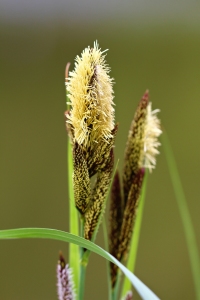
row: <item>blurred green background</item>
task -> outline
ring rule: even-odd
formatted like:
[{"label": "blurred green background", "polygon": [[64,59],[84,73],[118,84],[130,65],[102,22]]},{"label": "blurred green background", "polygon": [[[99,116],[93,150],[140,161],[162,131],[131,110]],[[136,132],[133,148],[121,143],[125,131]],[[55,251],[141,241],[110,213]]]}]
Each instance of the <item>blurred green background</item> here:
[{"label": "blurred green background", "polygon": [[[199,157],[200,137],[199,133],[200,123],[200,7],[197,1],[173,3],[173,1],[100,1],[33,1],[3,1],[0,5],[0,123],[0,139],[1,143],[0,168],[0,229],[27,227],[44,227],[68,230],[67,161],[67,136],[65,131],[64,114],[66,107],[64,76],[65,65],[69,61],[73,63],[75,56],[81,53],[83,49],[97,40],[103,50],[108,48],[107,61],[112,69],[111,75],[115,78],[116,121],[120,123],[114,156],[120,159],[120,169],[123,164],[123,153],[129,127],[139,100],[148,87],[153,107],[162,109],[159,116],[170,138],[186,195],[200,250],[200,204],[199,200],[200,188],[200,161]],[[149,177],[146,202],[135,274],[145,283],[162,299],[181,300],[195,299],[195,295],[184,234],[163,150],[161,146],[156,169]],[[56,265],[60,249],[67,258],[68,244],[46,240],[19,240],[15,241],[0,241],[0,300],[20,299],[56,299]],[[106,265],[102,258],[92,254],[87,273],[87,281],[85,299],[107,300]],[[97,243],[104,247],[102,229],[99,233]],[[136,293],[134,299],[139,299]]]}]

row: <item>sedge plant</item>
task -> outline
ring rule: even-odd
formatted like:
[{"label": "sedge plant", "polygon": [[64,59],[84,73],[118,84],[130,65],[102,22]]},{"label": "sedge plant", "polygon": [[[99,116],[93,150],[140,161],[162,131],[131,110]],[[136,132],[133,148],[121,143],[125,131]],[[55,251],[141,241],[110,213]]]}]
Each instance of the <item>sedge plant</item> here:
[{"label": "sedge plant", "polygon": [[[132,300],[131,283],[143,300],[155,300],[159,298],[133,274],[140,232],[148,172],[152,172],[156,165],[156,157],[160,143],[158,139],[161,133],[160,121],[157,116],[158,110],[152,110],[152,105],[149,101],[149,91],[145,92],[139,103],[130,126],[125,150],[122,175],[118,170],[117,165],[114,164],[114,148],[118,127],[115,121],[113,80],[109,75],[110,69],[105,60],[106,52],[100,49],[96,41],[93,46],[85,48],[80,56],[76,57],[74,70],[69,72],[70,64],[68,63],[66,69],[66,78],[67,110],[65,114],[68,139],[68,157],[69,223],[70,233],[53,229],[33,228],[6,230],[0,231],[0,239],[21,238],[47,238],[69,242],[69,258],[66,260],[60,251],[57,267],[57,294],[59,300],[84,300],[84,292],[86,271],[91,251],[107,259],[108,283],[109,288],[108,295],[108,300]],[[106,205],[110,199],[109,212],[109,224],[108,229],[104,219],[104,235],[107,252],[95,244],[96,235],[103,219]],[[126,278],[121,287],[121,273],[125,274]],[[197,276],[199,269],[193,272],[197,287]],[[196,249],[193,253],[198,257]],[[125,267],[126,263],[130,271]],[[192,225],[189,230],[192,232]],[[194,264],[194,260],[190,261]]]}]

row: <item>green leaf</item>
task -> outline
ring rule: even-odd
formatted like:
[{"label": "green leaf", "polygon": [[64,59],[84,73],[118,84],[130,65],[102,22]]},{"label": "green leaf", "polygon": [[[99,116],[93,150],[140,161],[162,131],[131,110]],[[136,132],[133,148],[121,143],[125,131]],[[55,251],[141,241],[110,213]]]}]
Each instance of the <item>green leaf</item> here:
[{"label": "green leaf", "polygon": [[116,259],[110,254],[100,247],[89,241],[85,239],[63,231],[53,229],[33,228],[25,228],[23,229],[18,229],[0,230],[0,239],[6,239],[29,238],[41,238],[58,240],[75,244],[94,252],[95,253],[116,264],[129,279],[143,300],[158,300],[159,298],[143,283],[133,274],[124,266]]},{"label": "green leaf", "polygon": [[162,136],[162,142],[164,149],[167,161],[167,163],[174,190],[178,207],[182,221],[186,240],[189,256],[190,264],[194,282],[196,295],[196,299],[200,300],[200,261],[197,243],[193,226],[191,217],[189,211],[187,201],[183,189],[178,171],[178,170],[171,146],[166,132],[165,130]]}]

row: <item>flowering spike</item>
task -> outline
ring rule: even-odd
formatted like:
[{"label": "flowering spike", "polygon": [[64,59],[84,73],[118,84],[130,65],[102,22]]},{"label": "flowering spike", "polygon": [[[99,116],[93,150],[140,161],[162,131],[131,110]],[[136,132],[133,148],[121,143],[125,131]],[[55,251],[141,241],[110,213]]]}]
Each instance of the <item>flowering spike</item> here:
[{"label": "flowering spike", "polygon": [[[151,111],[151,103],[149,103],[149,94],[147,90],[140,101],[134,116],[129,132],[125,152],[123,176],[123,199],[124,203],[123,220],[118,233],[119,237],[118,244],[115,249],[113,255],[119,260],[125,260],[129,249],[129,245],[133,230],[139,198],[141,190],[145,169],[148,168],[150,172],[155,168],[156,161],[155,156],[160,152],[156,149],[160,144],[158,141],[158,137],[162,132],[160,128],[160,122],[156,115],[159,110]],[[115,265],[111,264],[111,272],[112,286],[113,288],[116,282],[118,268]],[[112,245],[109,249],[112,250]]]},{"label": "flowering spike", "polygon": [[74,129],[74,137],[76,141],[87,149],[94,142],[98,142],[102,140],[106,140],[112,137],[111,132],[114,126],[114,108],[112,107],[113,103],[113,89],[112,87],[113,81],[108,74],[110,70],[105,61],[105,56],[102,51],[98,48],[98,44],[96,41],[93,48],[87,47],[82,53],[81,57],[77,56],[74,71],[68,73],[70,76],[67,81],[66,85],[70,101],[69,103],[72,107],[71,114],[68,122],[70,122]]},{"label": "flowering spike", "polygon": [[[134,178],[129,192],[127,201],[124,212],[123,213],[123,219],[120,232],[119,233],[119,239],[118,244],[116,247],[115,254],[116,252],[115,256],[120,262],[122,259],[125,261],[127,257],[127,255],[129,248],[129,244],[132,236],[135,219],[141,190],[144,174],[144,169],[140,169]],[[113,288],[116,282],[118,268],[115,264],[111,264],[111,274],[112,284]]]},{"label": "flowering spike", "polygon": [[155,156],[160,153],[157,149],[158,146],[160,146],[160,142],[158,142],[158,137],[161,135],[162,131],[160,128],[160,120],[158,119],[156,114],[161,110],[157,109],[153,111],[152,110],[151,105],[153,104],[149,103],[147,107],[147,114],[145,123],[144,134],[144,143],[143,154],[142,152],[141,157],[140,166],[143,167],[148,168],[150,172],[155,168],[156,162]]},{"label": "flowering spike", "polygon": [[151,103],[149,103],[149,93],[150,92],[146,91],[140,102],[138,106],[133,120],[129,131],[128,138],[126,146],[124,164],[123,178],[124,192],[124,197],[126,202],[132,181],[135,175],[139,169],[143,168],[148,168],[151,172],[153,168],[155,168],[156,161],[155,156],[160,152],[156,149],[160,144],[158,141],[158,137],[162,132],[160,128],[160,122],[156,115],[159,110],[151,111]]},{"label": "flowering spike", "polygon": [[124,164],[123,177],[124,199],[126,204],[128,196],[129,191],[132,183],[133,178],[137,172],[138,171],[141,160],[141,151],[143,151],[144,145],[143,141],[144,137],[144,133],[146,114],[147,116],[148,94],[148,90],[144,95],[140,101],[136,111],[134,117],[133,121],[132,121],[128,136],[125,152]]},{"label": "flowering spike", "polygon": [[75,292],[74,289],[74,285],[72,277],[72,272],[68,265],[65,262],[65,260],[62,254],[63,253],[60,253],[59,262],[58,260],[57,269],[57,289],[58,299],[61,300],[75,300],[76,298]]},{"label": "flowering spike", "polygon": [[123,216],[123,219],[119,241],[119,252],[118,256],[121,260],[122,256],[124,258],[127,253],[130,240],[132,235],[134,222],[135,220],[141,189],[144,176],[144,169],[140,169],[134,178],[129,192],[127,201]]},{"label": "flowering spike", "polygon": [[108,159],[106,168],[102,172],[98,172],[97,175],[96,183],[94,187],[92,198],[89,207],[86,212],[85,215],[85,220],[84,235],[85,239],[87,239],[91,240],[95,229],[97,230],[100,222],[101,221],[100,217],[101,217],[105,209],[105,199],[110,184],[112,173],[112,172],[114,161],[113,149],[111,149],[110,154],[109,161]]},{"label": "flowering spike", "polygon": [[[85,237],[91,240],[95,228],[98,224],[100,216],[104,206],[105,198],[110,182],[113,166],[111,155],[115,137],[118,125],[114,126],[113,89],[113,80],[109,75],[110,70],[105,61],[104,51],[101,50],[95,41],[93,48],[88,47],[82,52],[81,56],[76,56],[75,68],[73,72],[68,72],[69,64],[66,68],[66,82],[65,82],[71,110],[65,113],[67,131],[73,147],[73,162],[74,168],[73,181],[75,196],[76,207],[85,218]],[[97,181],[92,194],[90,179],[97,173]]]},{"label": "flowering spike", "polygon": [[[111,191],[111,195],[109,213],[109,252],[115,257],[117,257],[117,253],[119,244],[119,239],[121,228],[123,217],[124,208],[123,205],[123,201],[121,193],[120,181],[119,172],[116,172],[113,182]],[[116,272],[116,268],[115,268],[113,263],[110,262],[110,266],[111,276],[112,279],[115,278]]]},{"label": "flowering spike", "polygon": [[74,192],[75,204],[77,208],[80,212],[82,214],[84,214],[86,210],[90,200],[91,194],[90,180],[86,162],[81,148],[77,142],[75,142],[73,151],[73,155],[74,169],[73,178]]}]

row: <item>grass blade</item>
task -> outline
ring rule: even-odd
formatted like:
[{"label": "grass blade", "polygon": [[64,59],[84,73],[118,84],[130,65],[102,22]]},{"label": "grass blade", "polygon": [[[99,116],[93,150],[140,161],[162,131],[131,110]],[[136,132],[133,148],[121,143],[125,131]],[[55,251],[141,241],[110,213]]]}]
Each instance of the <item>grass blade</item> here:
[{"label": "grass blade", "polygon": [[190,263],[195,287],[196,299],[200,300],[200,262],[198,248],[194,230],[186,199],[181,182],[176,163],[171,146],[165,130],[162,136],[162,142],[166,157],[170,175],[176,198],[178,207],[182,221],[188,250]]},{"label": "grass blade", "polygon": [[92,251],[97,254],[112,262],[116,264],[129,279],[143,300],[158,300],[159,298],[141,281],[124,266],[116,259],[110,254],[100,247],[89,241],[81,237],[62,231],[53,229],[37,228],[24,228],[19,229],[0,230],[0,239],[6,239],[29,238],[37,238],[52,239],[61,241],[65,242],[69,242]]}]

